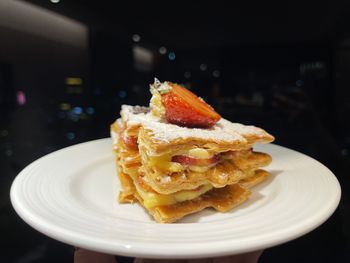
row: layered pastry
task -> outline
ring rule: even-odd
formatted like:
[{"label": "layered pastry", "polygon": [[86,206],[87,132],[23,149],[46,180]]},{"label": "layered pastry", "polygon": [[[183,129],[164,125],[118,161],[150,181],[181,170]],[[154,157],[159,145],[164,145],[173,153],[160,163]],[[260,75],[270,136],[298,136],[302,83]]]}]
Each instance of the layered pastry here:
[{"label": "layered pastry", "polygon": [[111,126],[111,133],[119,178],[121,183],[121,190],[119,196],[119,203],[130,203],[139,202],[153,217],[157,222],[164,223],[174,222],[185,216],[202,210],[211,207],[220,212],[226,212],[247,200],[251,192],[250,188],[266,179],[268,172],[260,168],[271,163],[271,158],[268,154],[253,151],[253,144],[257,142],[267,143],[273,141],[274,137],[260,128],[234,123],[224,119],[200,98],[180,85],[169,82],[162,83],[157,80],[150,87],[152,95],[149,107],[123,105],[121,111],[121,118],[117,119]]}]

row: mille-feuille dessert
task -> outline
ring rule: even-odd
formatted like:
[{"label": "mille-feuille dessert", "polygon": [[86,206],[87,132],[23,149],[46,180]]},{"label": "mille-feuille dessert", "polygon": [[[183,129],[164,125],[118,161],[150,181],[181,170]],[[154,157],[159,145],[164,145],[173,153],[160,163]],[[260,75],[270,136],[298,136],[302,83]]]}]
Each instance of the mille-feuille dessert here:
[{"label": "mille-feuille dessert", "polygon": [[226,212],[246,201],[251,193],[250,188],[266,179],[268,172],[260,168],[271,163],[271,156],[265,153],[252,151],[253,144],[257,142],[268,143],[275,138],[262,129],[231,122],[222,118],[214,109],[187,89],[177,84],[169,82],[162,83],[156,80],[150,87],[152,95],[149,107],[123,105],[121,111],[121,118],[117,119],[111,126],[111,132],[118,173],[122,188],[119,195],[119,202],[124,203],[139,202],[153,217],[157,222],[164,223],[174,222],[185,216],[202,210],[210,206],[220,212]]}]

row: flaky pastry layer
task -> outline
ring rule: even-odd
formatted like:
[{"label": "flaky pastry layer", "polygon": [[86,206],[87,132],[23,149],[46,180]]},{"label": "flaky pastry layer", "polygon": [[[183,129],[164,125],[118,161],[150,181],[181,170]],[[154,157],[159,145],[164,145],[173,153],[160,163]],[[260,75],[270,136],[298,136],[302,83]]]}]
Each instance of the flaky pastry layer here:
[{"label": "flaky pastry layer", "polygon": [[262,129],[254,126],[243,125],[238,123],[233,123],[227,120],[222,119],[209,129],[201,129],[181,127],[173,124],[165,123],[151,115],[148,107],[122,105],[121,119],[125,126],[127,134],[135,134],[140,128],[139,136],[139,143],[147,150],[149,155],[155,155],[164,154],[196,145],[214,152],[222,152],[230,150],[238,150],[250,148],[254,143],[258,142],[267,143],[273,141],[274,137]]},{"label": "flaky pastry layer", "polygon": [[119,202],[124,203],[130,203],[139,202],[154,218],[158,223],[171,223],[177,221],[187,215],[198,212],[206,208],[211,207],[220,212],[226,212],[246,201],[251,193],[248,189],[260,183],[266,179],[269,173],[261,169],[256,171],[253,175],[237,183],[221,188],[215,188],[195,199],[171,205],[148,208],[144,205],[144,201],[138,193],[130,176],[120,171],[118,175],[121,180],[123,188],[119,195]]},{"label": "flaky pastry layer", "polygon": [[184,190],[194,189],[204,184],[209,183],[217,188],[236,183],[240,180],[253,174],[256,169],[268,165],[271,161],[271,157],[265,153],[255,152],[250,149],[239,151],[231,151],[222,154],[220,162],[204,172],[196,172],[188,169],[180,172],[167,172],[157,167],[156,165],[150,166],[147,157],[141,158],[138,151],[128,149],[120,138],[118,138],[115,145],[115,149],[120,165],[125,173],[132,174],[141,174],[144,182],[155,191],[162,194],[168,194]]},{"label": "flaky pastry layer", "polygon": [[[267,165],[272,161],[268,154],[252,151],[252,145],[257,142],[269,143],[275,138],[262,129],[252,126],[247,126],[222,119],[210,129],[191,129],[165,123],[149,114],[149,108],[123,105],[120,118],[111,126],[111,131],[118,173],[122,188],[119,195],[119,202],[124,203],[139,202],[154,218],[157,222],[164,223],[174,222],[185,216],[202,210],[209,207],[221,212],[228,211],[247,200],[250,194],[249,188],[267,179],[268,173],[260,168]],[[191,152],[198,149],[205,152],[209,157],[193,157],[197,158],[204,158],[209,163],[199,164],[187,164],[172,158],[178,156],[190,156]],[[131,138],[135,139],[134,146]],[[211,164],[210,160],[214,160]]]}]

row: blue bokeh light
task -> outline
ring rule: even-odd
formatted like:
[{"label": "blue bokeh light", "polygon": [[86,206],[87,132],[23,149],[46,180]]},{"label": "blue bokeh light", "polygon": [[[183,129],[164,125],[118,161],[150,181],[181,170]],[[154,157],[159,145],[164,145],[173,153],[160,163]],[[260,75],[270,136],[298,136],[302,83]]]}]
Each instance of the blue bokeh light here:
[{"label": "blue bokeh light", "polygon": [[81,107],[74,107],[72,110],[73,113],[79,115],[83,112],[83,111]]},{"label": "blue bokeh light", "polygon": [[175,60],[176,56],[174,52],[169,52],[168,56],[169,60],[173,60],[171,61]]},{"label": "blue bokeh light", "polygon": [[95,109],[94,108],[90,106],[91,107],[87,107],[86,109],[86,113],[90,115],[94,114],[95,113]]},{"label": "blue bokeh light", "polygon": [[125,98],[127,96],[127,92],[123,90],[121,90],[118,92],[118,96],[121,98]]},{"label": "blue bokeh light", "polygon": [[73,140],[77,137],[76,136],[74,132],[68,132],[66,135],[67,139],[69,140]]}]

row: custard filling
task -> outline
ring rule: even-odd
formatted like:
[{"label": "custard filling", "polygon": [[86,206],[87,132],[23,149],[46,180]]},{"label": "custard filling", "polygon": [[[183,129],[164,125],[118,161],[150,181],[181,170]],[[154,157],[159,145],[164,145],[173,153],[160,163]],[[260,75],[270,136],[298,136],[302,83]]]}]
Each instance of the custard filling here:
[{"label": "custard filling", "polygon": [[139,180],[137,176],[132,176],[132,177],[136,190],[143,200],[145,208],[152,208],[157,206],[170,205],[194,199],[212,189],[214,187],[210,184],[206,184],[192,190],[184,190],[168,195],[160,194],[150,189],[147,191],[144,189],[145,187],[141,185]]},{"label": "custard filling", "polygon": [[154,167],[165,173],[172,173],[181,172],[187,169],[191,170],[191,171],[204,173],[205,172],[217,164],[220,160],[220,154],[213,154],[202,148],[194,148],[184,152],[167,154],[156,156],[148,156],[148,167]]}]

